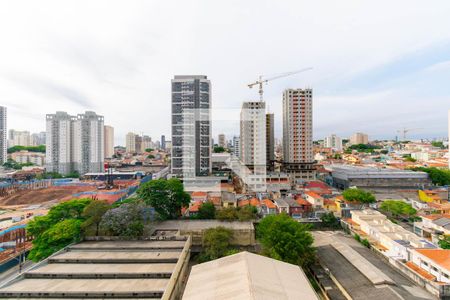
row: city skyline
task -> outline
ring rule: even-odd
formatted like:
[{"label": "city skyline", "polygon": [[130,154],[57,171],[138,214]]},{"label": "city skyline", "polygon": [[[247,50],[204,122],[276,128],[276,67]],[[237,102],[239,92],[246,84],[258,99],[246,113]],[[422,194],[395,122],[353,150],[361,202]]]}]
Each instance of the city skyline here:
[{"label": "city skyline", "polygon": [[[170,136],[170,78],[177,74],[204,74],[210,79],[213,87],[212,102],[213,137],[221,132],[230,137],[239,133],[239,110],[242,102],[258,100],[257,89],[248,89],[247,84],[253,82],[261,74],[275,74],[310,66],[314,70],[269,83],[265,90],[265,99],[270,112],[275,113],[275,137],[281,138],[281,112],[282,90],[289,88],[314,88],[314,139],[321,139],[333,133],[346,138],[356,131],[365,132],[372,138],[394,138],[401,127],[424,128],[410,134],[411,138],[439,138],[447,136],[448,87],[450,60],[450,34],[444,30],[450,26],[445,9],[435,10],[420,2],[386,2],[393,8],[385,11],[383,3],[367,4],[322,2],[318,3],[288,2],[281,6],[270,3],[240,3],[237,11],[233,3],[192,2],[188,3],[126,3],[108,1],[108,14],[101,13],[106,2],[90,3],[88,11],[81,5],[46,1],[55,8],[51,12],[40,8],[45,5],[31,2],[26,6],[10,3],[4,4],[0,14],[0,31],[5,41],[0,53],[0,89],[1,105],[8,107],[8,128],[38,132],[45,130],[45,114],[52,111],[78,111],[93,110],[106,117],[116,129],[116,144],[124,145],[126,132],[142,132],[153,137]],[[234,110],[233,122],[215,122],[219,117],[216,109]],[[399,15],[400,7],[407,7],[405,15]],[[324,3],[334,9],[322,10]],[[295,11],[307,11],[311,14],[296,14]],[[261,22],[265,30],[256,30]],[[289,47],[285,47],[284,40],[290,40]],[[383,15],[383,23],[378,22],[379,15]],[[441,8],[450,4],[441,1]],[[320,27],[314,19],[320,18]]]}]

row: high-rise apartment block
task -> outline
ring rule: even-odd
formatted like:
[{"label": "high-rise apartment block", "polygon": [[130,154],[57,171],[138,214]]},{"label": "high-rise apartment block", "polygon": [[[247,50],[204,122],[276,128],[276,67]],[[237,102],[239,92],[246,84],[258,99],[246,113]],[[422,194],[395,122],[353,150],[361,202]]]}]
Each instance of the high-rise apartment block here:
[{"label": "high-rise apartment block", "polygon": [[240,156],[240,137],[238,136],[234,136],[233,139],[233,153],[236,157],[240,158],[241,154]]},{"label": "high-rise apartment block", "polygon": [[46,141],[46,132],[40,132],[38,133],[33,133],[31,136],[31,142],[32,146],[34,146],[45,145]]},{"label": "high-rise apartment block", "polygon": [[240,118],[240,146],[241,150],[240,157],[243,163],[251,168],[256,165],[259,166],[266,165],[266,123],[265,102],[257,101],[253,102],[244,102],[242,106]]},{"label": "high-rise apartment block", "polygon": [[126,151],[130,153],[135,153],[136,151],[136,134],[129,132],[126,136]]},{"label": "high-rise apartment block", "polygon": [[83,114],[78,114],[73,125],[73,154],[74,170],[82,174],[93,172],[102,172],[104,168],[103,166],[104,162],[104,117],[96,114],[95,112],[87,111]]},{"label": "high-rise apartment block", "polygon": [[313,149],[312,107],[312,89],[286,89],[283,93],[283,169],[290,175],[292,183],[300,183],[304,181],[315,179],[315,171]]},{"label": "high-rise apartment block", "polygon": [[6,162],[7,160],[7,112],[7,108],[2,106],[0,106],[0,163],[2,164]]},{"label": "high-rise apartment block", "polygon": [[269,171],[273,171],[274,167],[275,155],[275,147],[274,126],[274,114],[272,113],[267,113],[266,116],[266,162],[267,168]]},{"label": "high-rise apartment block", "polygon": [[225,149],[226,145],[226,139],[225,134],[219,134],[218,137],[218,146],[220,147],[224,147]]},{"label": "high-rise apartment block", "polygon": [[104,150],[104,123],[103,116],[100,116],[93,112],[88,111],[84,114],[80,114],[76,116],[72,116],[64,112],[58,112],[55,114],[48,114],[46,118],[46,165],[47,171],[56,172],[63,174],[67,174],[74,171],[84,174],[90,172],[100,172],[103,170]]},{"label": "high-rise apartment block", "polygon": [[31,136],[29,131],[20,131],[12,129],[10,129],[9,132],[9,138],[8,145],[9,147],[18,146],[31,146]]},{"label": "high-rise apartment block", "polygon": [[324,139],[324,147],[329,148],[331,148],[336,151],[342,151],[343,148],[342,143],[342,139],[334,134],[332,134]]},{"label": "high-rise apartment block", "polygon": [[174,77],[171,82],[172,88],[172,156],[171,173],[176,176],[181,177],[192,178],[196,176],[208,176],[211,172],[212,165],[211,158],[211,85],[206,76],[200,75],[183,75]]},{"label": "high-rise apartment block", "polygon": [[114,154],[114,129],[112,126],[106,125],[104,127],[104,154],[105,158],[112,158],[112,157]]},{"label": "high-rise apartment block", "polygon": [[350,138],[350,144],[354,145],[359,144],[368,144],[368,135],[363,133],[357,132],[358,133],[354,133]]},{"label": "high-rise apartment block", "polygon": [[162,150],[166,150],[166,144],[165,135],[161,135],[161,141],[160,145]]},{"label": "high-rise apartment block", "polygon": [[62,174],[67,174],[73,171],[72,149],[73,145],[72,146],[73,123],[76,118],[64,112],[56,112],[56,114],[46,114],[46,169],[50,172],[56,172]]}]

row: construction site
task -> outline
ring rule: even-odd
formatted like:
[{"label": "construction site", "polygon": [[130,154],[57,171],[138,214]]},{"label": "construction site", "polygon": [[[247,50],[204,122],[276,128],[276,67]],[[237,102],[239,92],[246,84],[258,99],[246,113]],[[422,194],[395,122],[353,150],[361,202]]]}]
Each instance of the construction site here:
[{"label": "construction site", "polygon": [[26,226],[29,221],[38,216],[46,215],[50,208],[58,203],[74,199],[86,198],[105,201],[110,204],[125,199],[134,193],[138,188],[140,183],[150,180],[151,176],[148,176],[141,179],[131,176],[130,179],[115,179],[107,174],[106,178],[88,178],[87,180],[71,179],[45,179],[39,180],[5,181],[0,183],[0,272],[4,271],[20,263],[31,248],[31,237],[27,236],[26,231]]}]

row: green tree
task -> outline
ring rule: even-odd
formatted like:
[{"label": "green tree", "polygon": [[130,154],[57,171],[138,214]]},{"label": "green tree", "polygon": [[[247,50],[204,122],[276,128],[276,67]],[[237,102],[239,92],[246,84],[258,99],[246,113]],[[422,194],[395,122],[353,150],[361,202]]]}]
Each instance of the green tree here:
[{"label": "green tree", "polygon": [[323,214],[321,217],[322,224],[326,227],[331,228],[339,228],[340,226],[339,220],[338,220],[332,212],[328,212],[330,213]]},{"label": "green tree", "polygon": [[244,206],[237,208],[237,217],[239,221],[248,221],[253,220],[257,218],[257,212],[258,212],[256,207],[251,205],[248,205]]},{"label": "green tree", "polygon": [[434,141],[431,143],[433,147],[437,147],[443,149],[445,149],[446,148],[443,143],[442,141]]},{"label": "green tree", "polygon": [[155,150],[152,148],[147,148],[146,147],[145,152],[152,152]]},{"label": "green tree", "polygon": [[439,240],[438,245],[443,249],[450,249],[450,236],[445,236],[443,239]]},{"label": "green tree", "polygon": [[115,236],[131,237],[134,238],[142,236],[144,231],[144,225],[143,220],[145,205],[141,201],[132,202],[123,204],[119,207],[108,210],[102,217],[101,221],[100,226],[108,235]]},{"label": "green tree", "polygon": [[415,159],[410,156],[406,156],[405,158],[404,156],[404,161],[409,162],[416,162],[416,159]]},{"label": "green tree", "polygon": [[163,179],[153,180],[143,184],[137,191],[138,197],[142,199],[147,204],[152,206],[162,219],[175,219],[179,217],[181,213],[181,208],[189,205],[190,201],[190,195],[184,191],[184,187],[182,183],[179,179],[173,178],[168,180]]},{"label": "green tree", "polygon": [[81,228],[82,220],[76,219],[67,219],[57,223],[46,230],[41,234],[36,237],[33,241],[33,247],[29,254],[28,258],[36,262],[41,260],[47,257],[63,248],[72,243],[80,241],[81,235]]},{"label": "green tree", "polygon": [[237,220],[238,218],[237,212],[236,208],[232,207],[228,207],[220,209],[216,213],[216,219],[224,221],[228,221]]},{"label": "green tree", "polygon": [[155,157],[155,156],[151,154],[146,157],[149,159],[154,159]]},{"label": "green tree", "polygon": [[439,186],[450,185],[450,170],[439,169],[434,167],[427,168],[423,167],[415,167],[417,168],[413,168],[410,170],[416,171],[420,171],[428,173],[432,183]]},{"label": "green tree", "polygon": [[231,230],[221,226],[207,229],[204,233],[202,241],[203,249],[205,255],[209,260],[213,260],[225,256],[230,249],[233,234]]},{"label": "green tree", "polygon": [[216,146],[213,148],[213,152],[216,153],[221,153],[225,152],[225,148],[221,146]]},{"label": "green tree", "polygon": [[409,218],[413,217],[416,215],[417,211],[409,204],[399,200],[385,200],[380,206],[380,210],[390,214],[392,217],[397,218],[401,216]]},{"label": "green tree", "polygon": [[100,224],[103,216],[111,207],[107,202],[103,201],[96,200],[87,205],[83,210],[82,215],[86,220],[82,224],[82,228],[84,232],[88,232],[90,228],[94,227],[95,236],[99,235]]},{"label": "green tree", "polygon": [[367,204],[376,202],[376,200],[375,196],[371,193],[367,191],[361,189],[355,188],[351,188],[343,191],[342,196],[343,196],[345,200],[353,202],[358,202],[362,204]]},{"label": "green tree", "polygon": [[213,203],[211,202],[205,202],[204,204],[203,202],[199,208],[198,215],[197,215],[199,219],[214,219],[215,217],[216,209]]},{"label": "green tree", "polygon": [[30,260],[38,261],[50,255],[73,242],[78,241],[81,235],[81,225],[84,220],[82,213],[84,209],[93,200],[87,199],[77,199],[61,203],[52,207],[49,211],[47,215],[36,217],[27,224],[27,234],[33,236],[33,247],[30,253]]},{"label": "green tree", "polygon": [[285,213],[277,215],[270,215],[262,219],[257,228],[257,235],[262,245],[264,254],[275,259],[302,266],[306,266],[313,262],[315,258],[315,248],[312,246],[313,242],[313,237],[309,231],[310,227],[309,226],[295,221]]},{"label": "green tree", "polygon": [[7,149],[7,153],[11,153],[23,151],[36,152],[46,153],[46,149],[45,145],[40,145],[38,146],[14,146]]}]

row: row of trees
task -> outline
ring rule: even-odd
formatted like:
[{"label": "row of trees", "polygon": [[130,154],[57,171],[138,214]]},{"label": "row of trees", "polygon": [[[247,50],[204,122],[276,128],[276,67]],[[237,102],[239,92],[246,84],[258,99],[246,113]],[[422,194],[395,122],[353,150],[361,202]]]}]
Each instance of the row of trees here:
[{"label": "row of trees", "polygon": [[433,167],[428,167],[430,168],[424,167],[417,167],[411,169],[415,171],[420,171],[428,173],[431,180],[433,184],[441,186],[450,185],[450,170],[440,169]]},{"label": "row of trees", "polygon": [[380,206],[380,210],[386,213],[395,218],[405,218],[409,219],[416,216],[417,211],[409,204],[399,200],[385,200]]},{"label": "row of trees", "polygon": [[367,191],[357,188],[351,188],[343,191],[342,195],[345,200],[352,202],[357,202],[363,204],[368,204],[376,202],[376,198],[375,197],[371,192]]},{"label": "row of trees", "polygon": [[[301,266],[307,266],[315,261],[315,249],[313,246],[313,238],[311,234],[309,225],[302,224],[295,221],[285,213],[282,214],[267,216],[257,225],[257,237],[262,246],[262,254],[272,258]],[[232,245],[233,234],[231,230],[223,227],[209,228],[204,232],[202,243],[203,249],[198,258],[198,262],[204,262],[236,253],[240,251]]]},{"label": "row of trees", "polygon": [[11,169],[20,170],[22,169],[22,167],[28,166],[32,166],[35,164],[31,163],[20,163],[15,161],[11,159],[8,159],[3,165],[3,167]]},{"label": "row of trees", "polygon": [[27,228],[28,234],[34,237],[32,250],[30,251],[29,258],[34,261],[39,261],[47,257],[70,244],[80,241],[83,235],[105,235],[116,236],[137,237],[142,236],[144,231],[146,205],[141,201],[135,201],[121,205],[115,208],[103,201],[88,199],[76,199],[53,206],[45,216],[38,216],[29,222]]},{"label": "row of trees", "polygon": [[14,146],[7,149],[7,153],[11,153],[23,151],[25,150],[31,152],[38,152],[45,153],[46,151],[46,146],[44,145],[40,145],[38,146]]}]

